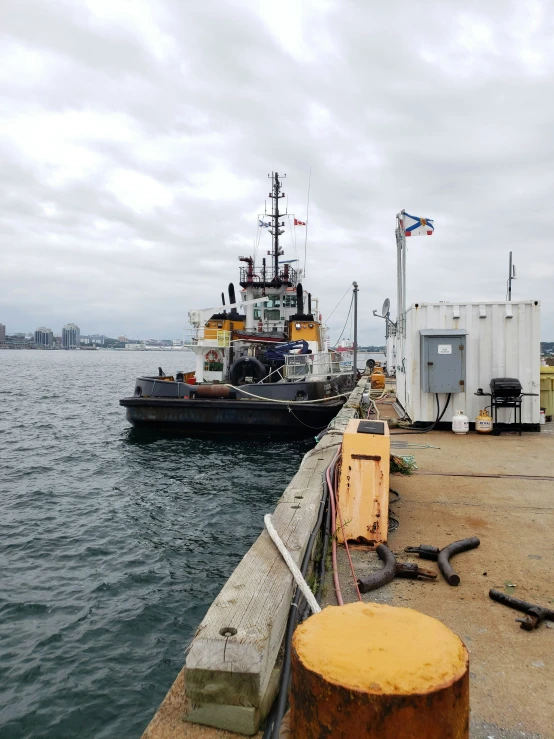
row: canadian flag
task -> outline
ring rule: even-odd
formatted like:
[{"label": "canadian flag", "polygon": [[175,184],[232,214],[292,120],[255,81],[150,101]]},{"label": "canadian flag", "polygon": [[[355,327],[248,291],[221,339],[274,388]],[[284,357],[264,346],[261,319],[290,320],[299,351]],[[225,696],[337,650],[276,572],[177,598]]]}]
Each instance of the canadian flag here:
[{"label": "canadian flag", "polygon": [[306,223],[295,218],[294,219],[294,225],[297,226],[305,226],[306,224]]}]

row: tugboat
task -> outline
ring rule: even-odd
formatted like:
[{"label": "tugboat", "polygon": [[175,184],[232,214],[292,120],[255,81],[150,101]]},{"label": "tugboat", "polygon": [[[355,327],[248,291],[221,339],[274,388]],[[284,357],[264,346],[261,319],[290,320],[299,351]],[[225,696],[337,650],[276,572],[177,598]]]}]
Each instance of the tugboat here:
[{"label": "tugboat", "polygon": [[278,203],[284,197],[280,175],[276,172],[269,175],[272,181],[272,205],[268,230],[272,236],[271,263],[257,267],[252,256],[240,256],[241,299],[237,302],[233,283],[228,287],[229,305],[225,307],[225,297],[222,292],[222,307],[189,311],[189,319],[193,328],[190,348],[197,355],[195,372],[166,375],[160,367],[157,375],[137,377],[134,395],[120,400],[120,405],[126,408],[127,420],[136,427],[191,434],[251,434],[257,437],[278,436],[312,436],[326,427],[342,407],[356,381],[354,368],[343,363],[339,354],[326,348],[325,331],[317,300],[309,293],[305,294],[293,261],[278,261],[284,253],[278,242],[285,229]]}]

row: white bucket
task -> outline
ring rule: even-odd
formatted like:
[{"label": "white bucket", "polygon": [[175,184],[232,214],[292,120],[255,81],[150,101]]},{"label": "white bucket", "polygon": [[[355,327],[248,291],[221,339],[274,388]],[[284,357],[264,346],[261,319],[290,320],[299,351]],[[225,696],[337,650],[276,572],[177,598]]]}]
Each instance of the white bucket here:
[{"label": "white bucket", "polygon": [[543,425],[546,423],[545,413],[545,409],[541,407],[540,412],[540,424]]}]

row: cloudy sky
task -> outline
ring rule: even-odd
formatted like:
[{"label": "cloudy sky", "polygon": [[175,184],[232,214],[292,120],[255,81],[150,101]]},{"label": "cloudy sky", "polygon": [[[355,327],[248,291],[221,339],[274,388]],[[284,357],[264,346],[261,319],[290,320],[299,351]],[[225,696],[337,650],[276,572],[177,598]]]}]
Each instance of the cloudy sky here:
[{"label": "cloudy sky", "polygon": [[[285,172],[289,211],[305,217],[310,166],[311,182],[306,287],[320,297],[324,315],[329,315],[354,278],[360,283],[361,341],[382,343],[383,323],[371,314],[389,296],[395,306],[395,214],[401,209],[435,219],[435,236],[413,239],[408,254],[408,301],[505,299],[509,249],[519,270],[513,298],[542,300],[542,339],[554,340],[552,199],[554,191],[554,15],[551,3],[501,0],[378,3],[358,0],[2,0],[0,7],[0,143],[2,194],[0,241],[0,319],[10,331],[28,331],[45,324],[58,332],[64,322],[75,321],[84,333],[154,337],[180,337],[190,308],[218,305],[220,292],[231,280],[238,283],[238,256],[253,253],[258,215],[269,191],[267,173]],[[331,317],[332,337],[337,338],[347,315],[348,297]],[[286,257],[303,256],[303,234],[297,227],[297,247],[288,233],[285,238]],[[269,247],[269,234],[263,233],[259,250]]]}]

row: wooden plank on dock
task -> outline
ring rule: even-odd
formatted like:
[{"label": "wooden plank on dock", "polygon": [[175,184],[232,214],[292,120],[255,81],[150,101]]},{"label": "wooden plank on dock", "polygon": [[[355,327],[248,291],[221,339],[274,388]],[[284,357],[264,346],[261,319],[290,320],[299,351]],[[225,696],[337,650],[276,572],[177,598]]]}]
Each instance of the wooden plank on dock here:
[{"label": "wooden plank on dock", "polygon": [[[294,587],[292,576],[265,529],[241,561],[213,603],[198,629],[186,656],[186,695],[191,707],[184,720],[250,734],[255,733],[268,711],[278,688],[276,664],[284,634]],[[367,379],[363,377],[319,444],[303,458],[299,469],[277,504],[273,517],[274,525],[296,564],[300,566],[309,538],[317,520],[323,489],[322,483],[325,470],[334,457],[345,427],[351,418],[356,417]]]},{"label": "wooden plank on dock", "polygon": [[[202,723],[210,723],[206,703],[249,708],[261,718],[259,709],[268,703],[268,689],[284,633],[293,591],[293,580],[287,567],[265,529],[232,574],[199,626],[186,658],[187,696],[193,703],[202,704]],[[317,519],[322,492],[322,477],[336,450],[331,446],[324,449],[313,449],[305,458],[300,468],[278,502],[273,518],[274,525],[296,563],[300,565],[309,537]],[[220,710],[218,723],[221,727]]]}]

